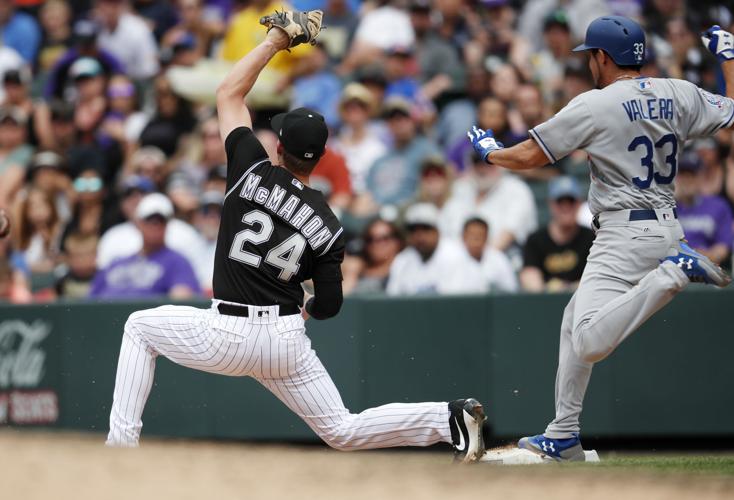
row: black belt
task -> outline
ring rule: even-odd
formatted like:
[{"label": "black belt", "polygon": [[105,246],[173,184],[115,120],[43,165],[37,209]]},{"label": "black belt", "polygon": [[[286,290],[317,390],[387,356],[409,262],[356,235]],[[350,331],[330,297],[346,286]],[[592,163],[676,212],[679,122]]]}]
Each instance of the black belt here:
[{"label": "black belt", "polygon": [[[631,209],[629,215],[629,221],[654,220],[658,220],[657,214],[654,209]],[[598,229],[600,228],[599,216],[595,215],[592,220],[592,224]],[[678,219],[677,211],[674,207],[672,210],[674,219]]]},{"label": "black belt", "polygon": [[[240,305],[221,303],[217,307],[220,314],[241,317],[249,317],[249,307],[244,305]],[[300,312],[300,307],[292,304],[290,305],[279,305],[279,316],[285,316],[299,314]]]}]

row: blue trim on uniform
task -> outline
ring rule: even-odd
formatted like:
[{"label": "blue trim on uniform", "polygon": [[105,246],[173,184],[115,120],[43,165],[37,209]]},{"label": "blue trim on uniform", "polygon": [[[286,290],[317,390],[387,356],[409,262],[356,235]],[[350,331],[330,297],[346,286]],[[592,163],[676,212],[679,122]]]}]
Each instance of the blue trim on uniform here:
[{"label": "blue trim on uniform", "polygon": [[721,128],[721,129],[726,128],[728,128],[731,124],[734,117],[734,105],[733,107],[732,113],[730,116]]},{"label": "blue trim on uniform", "polygon": [[546,155],[551,159],[552,163],[556,163],[557,161],[553,154],[544,142],[541,137],[534,128],[528,132],[536,139]]}]

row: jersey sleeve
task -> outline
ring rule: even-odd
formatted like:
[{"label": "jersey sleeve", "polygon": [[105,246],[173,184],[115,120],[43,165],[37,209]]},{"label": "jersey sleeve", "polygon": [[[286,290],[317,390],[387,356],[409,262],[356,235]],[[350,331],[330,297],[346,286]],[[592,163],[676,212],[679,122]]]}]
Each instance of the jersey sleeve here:
[{"label": "jersey sleeve", "polygon": [[225,148],[227,159],[227,189],[230,189],[248,169],[260,162],[268,159],[268,155],[264,148],[251,129],[246,127],[238,127],[231,131],[225,141]]},{"label": "jersey sleeve", "polygon": [[687,138],[693,138],[704,137],[712,135],[722,128],[730,127],[734,121],[734,99],[710,93],[688,82],[684,82],[686,90],[687,104],[684,116],[687,120]]},{"label": "jersey sleeve", "polygon": [[554,163],[578,149],[582,149],[588,144],[595,133],[595,121],[592,113],[582,94],[571,101],[552,118],[530,130],[529,135],[536,141],[550,161]]},{"label": "jersey sleeve", "polygon": [[341,264],[344,258],[345,248],[345,239],[342,231],[338,231],[334,237],[324,250],[319,249],[319,253],[316,256],[315,263],[312,274],[313,282],[342,281]]}]

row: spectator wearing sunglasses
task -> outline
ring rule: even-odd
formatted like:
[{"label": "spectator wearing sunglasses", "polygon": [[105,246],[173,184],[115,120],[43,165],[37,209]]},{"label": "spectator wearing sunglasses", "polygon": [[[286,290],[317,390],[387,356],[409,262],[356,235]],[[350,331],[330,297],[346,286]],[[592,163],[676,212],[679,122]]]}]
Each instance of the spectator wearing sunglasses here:
[{"label": "spectator wearing sunglasses", "polygon": [[85,169],[76,177],[72,183],[75,201],[73,208],[73,216],[65,228],[62,240],[62,247],[66,246],[66,241],[71,234],[77,234],[81,237],[93,236],[99,238],[101,234],[114,224],[113,214],[105,200],[107,196],[103,181],[96,169]]},{"label": "spectator wearing sunglasses", "polygon": [[349,248],[342,267],[343,279],[343,289],[345,294],[359,295],[381,293],[385,291],[392,263],[403,247],[403,238],[394,223],[378,218],[370,222],[365,228],[355,248]]}]

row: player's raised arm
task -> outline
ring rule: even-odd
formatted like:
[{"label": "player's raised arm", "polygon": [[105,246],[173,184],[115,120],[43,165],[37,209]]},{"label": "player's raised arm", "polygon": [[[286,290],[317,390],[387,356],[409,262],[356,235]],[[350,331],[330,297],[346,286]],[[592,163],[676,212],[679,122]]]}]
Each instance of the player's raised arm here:
[{"label": "player's raised arm", "polygon": [[534,139],[529,139],[509,148],[504,148],[503,144],[495,140],[491,130],[483,130],[475,126],[468,132],[468,136],[475,150],[486,162],[498,165],[513,170],[523,170],[536,168],[544,166],[549,163],[547,156],[539,146]]},{"label": "player's raised arm", "polygon": [[726,86],[726,96],[734,99],[734,36],[717,25],[716,24],[701,34],[701,38],[704,44],[707,48],[720,62]]},{"label": "player's raised arm", "polygon": [[282,12],[263,17],[260,22],[268,28],[267,36],[260,44],[238,61],[220,84],[216,94],[217,107],[221,139],[225,141],[230,132],[239,126],[252,127],[251,119],[244,100],[252,88],[262,70],[277,52],[304,43],[313,43],[321,28],[322,11],[315,10],[303,13],[299,12]]}]

